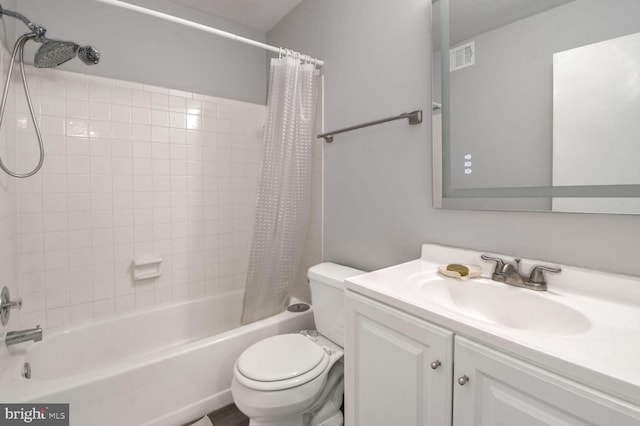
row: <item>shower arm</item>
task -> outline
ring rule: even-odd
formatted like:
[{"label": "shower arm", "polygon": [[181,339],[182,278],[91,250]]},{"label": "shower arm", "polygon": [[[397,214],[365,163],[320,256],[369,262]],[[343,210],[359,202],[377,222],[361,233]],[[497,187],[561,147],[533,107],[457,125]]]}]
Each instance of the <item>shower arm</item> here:
[{"label": "shower arm", "polygon": [[20,20],[36,35],[35,39],[39,41],[40,38],[44,36],[46,32],[46,28],[42,26],[35,24],[30,21],[24,16],[18,13],[8,10],[3,9],[0,4],[0,17],[6,15]]}]

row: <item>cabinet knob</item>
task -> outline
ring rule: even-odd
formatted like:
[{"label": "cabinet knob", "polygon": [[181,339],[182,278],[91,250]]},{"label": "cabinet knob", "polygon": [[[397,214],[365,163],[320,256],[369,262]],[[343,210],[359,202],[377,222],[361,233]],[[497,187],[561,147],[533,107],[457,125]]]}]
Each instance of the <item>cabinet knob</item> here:
[{"label": "cabinet knob", "polygon": [[430,367],[434,370],[435,370],[441,366],[441,362],[438,360],[431,362]]},{"label": "cabinet knob", "polygon": [[469,382],[469,378],[465,375],[462,376],[457,379],[459,385],[463,386],[467,383]]}]

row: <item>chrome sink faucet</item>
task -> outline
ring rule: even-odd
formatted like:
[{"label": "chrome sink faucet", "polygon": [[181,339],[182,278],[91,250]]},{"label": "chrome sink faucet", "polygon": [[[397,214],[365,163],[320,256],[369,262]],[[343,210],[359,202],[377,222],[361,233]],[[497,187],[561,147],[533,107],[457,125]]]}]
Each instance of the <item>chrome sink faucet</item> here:
[{"label": "chrome sink faucet", "polygon": [[559,267],[552,267],[541,265],[536,265],[532,268],[528,277],[520,273],[520,258],[514,258],[515,264],[509,263],[500,258],[483,254],[481,257],[484,260],[497,262],[492,276],[492,280],[510,285],[516,286],[538,291],[547,291],[547,285],[543,271],[558,273],[562,271]]}]

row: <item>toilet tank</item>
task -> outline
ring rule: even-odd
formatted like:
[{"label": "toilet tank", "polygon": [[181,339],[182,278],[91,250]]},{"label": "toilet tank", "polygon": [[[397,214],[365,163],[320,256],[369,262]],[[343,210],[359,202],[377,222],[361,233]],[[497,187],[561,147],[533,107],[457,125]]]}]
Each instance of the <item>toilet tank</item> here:
[{"label": "toilet tank", "polygon": [[333,263],[327,262],[311,267],[308,271],[308,275],[311,291],[314,318],[318,332],[340,346],[344,348],[344,280],[357,275],[363,274],[365,272],[349,267],[340,265]]}]

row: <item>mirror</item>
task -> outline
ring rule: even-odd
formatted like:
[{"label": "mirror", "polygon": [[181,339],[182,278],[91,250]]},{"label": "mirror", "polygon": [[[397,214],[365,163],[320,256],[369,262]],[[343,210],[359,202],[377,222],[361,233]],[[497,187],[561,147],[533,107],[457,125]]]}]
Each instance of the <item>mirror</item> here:
[{"label": "mirror", "polygon": [[640,3],[636,0],[471,0],[434,0],[433,5],[433,96],[434,206],[444,208],[467,209],[640,214],[640,19]]}]

